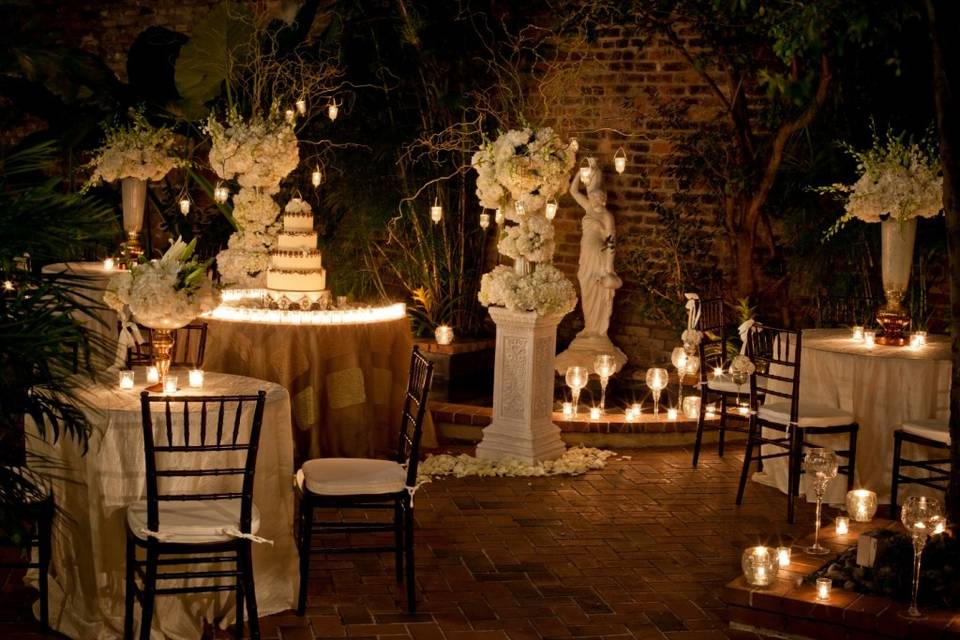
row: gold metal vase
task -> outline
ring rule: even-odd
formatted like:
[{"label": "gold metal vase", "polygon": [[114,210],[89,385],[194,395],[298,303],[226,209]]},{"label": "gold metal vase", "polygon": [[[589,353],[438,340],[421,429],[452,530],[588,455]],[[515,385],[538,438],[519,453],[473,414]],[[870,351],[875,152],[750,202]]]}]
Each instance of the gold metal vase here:
[{"label": "gold metal vase", "polygon": [[170,369],[173,349],[175,343],[174,330],[164,329],[152,329],[151,344],[151,348],[154,364],[156,366],[159,378],[157,383],[147,388],[148,391],[163,392],[165,381]]}]

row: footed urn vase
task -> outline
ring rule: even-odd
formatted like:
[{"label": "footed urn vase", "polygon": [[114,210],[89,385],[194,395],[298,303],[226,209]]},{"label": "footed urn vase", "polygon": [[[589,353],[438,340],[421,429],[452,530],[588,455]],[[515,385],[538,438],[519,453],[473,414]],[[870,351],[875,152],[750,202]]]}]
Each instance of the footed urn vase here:
[{"label": "footed urn vase", "polygon": [[127,235],[127,253],[129,258],[135,261],[144,252],[139,242],[139,234],[143,226],[144,218],[147,182],[138,178],[128,177],[121,180],[123,220],[123,228]]},{"label": "footed urn vase", "polygon": [[901,346],[907,343],[905,332],[909,329],[911,319],[908,311],[904,308],[902,301],[909,284],[917,224],[916,217],[901,222],[892,218],[881,222],[881,260],[883,289],[886,303],[877,313],[877,320],[883,331],[883,335],[876,340],[879,344]]}]

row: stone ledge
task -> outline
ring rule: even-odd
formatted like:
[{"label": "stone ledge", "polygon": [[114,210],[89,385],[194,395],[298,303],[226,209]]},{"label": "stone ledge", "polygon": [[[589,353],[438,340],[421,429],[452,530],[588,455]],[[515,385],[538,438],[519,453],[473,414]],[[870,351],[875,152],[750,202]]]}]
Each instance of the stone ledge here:
[{"label": "stone ledge", "polygon": [[494,348],[496,343],[494,338],[484,339],[455,339],[450,345],[441,345],[431,338],[415,338],[414,343],[423,352],[450,355],[454,355],[464,353],[470,353]]}]

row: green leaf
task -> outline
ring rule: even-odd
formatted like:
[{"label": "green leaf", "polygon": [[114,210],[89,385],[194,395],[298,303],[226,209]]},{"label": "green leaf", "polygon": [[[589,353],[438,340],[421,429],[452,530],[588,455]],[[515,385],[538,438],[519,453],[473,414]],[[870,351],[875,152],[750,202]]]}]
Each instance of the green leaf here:
[{"label": "green leaf", "polygon": [[194,30],[191,38],[182,48],[176,63],[175,74],[176,87],[183,100],[182,105],[184,113],[189,117],[198,119],[207,113],[207,103],[219,96],[225,84],[228,89],[237,66],[242,64],[250,52],[253,24],[249,9],[234,3],[224,2],[209,13],[206,18]]}]

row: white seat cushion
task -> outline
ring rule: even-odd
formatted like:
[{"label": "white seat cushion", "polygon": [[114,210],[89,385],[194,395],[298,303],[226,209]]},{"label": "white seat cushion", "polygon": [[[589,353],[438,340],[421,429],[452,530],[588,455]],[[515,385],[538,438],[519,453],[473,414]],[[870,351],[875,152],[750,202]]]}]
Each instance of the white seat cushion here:
[{"label": "white seat cushion", "polygon": [[901,428],[906,432],[940,442],[949,445],[951,442],[948,421],[939,419],[915,419],[904,422]]},{"label": "white seat cushion", "polygon": [[729,373],[725,373],[721,376],[715,377],[711,375],[708,379],[707,384],[708,389],[725,393],[749,393],[750,387],[749,381],[739,386],[733,382],[732,378]]},{"label": "white seat cushion", "polygon": [[[159,502],[159,540],[167,542],[198,544],[229,541],[236,538],[223,532],[239,528],[241,500],[227,500],[183,501],[185,502],[163,501]],[[144,540],[148,538],[147,505],[146,501],[138,501],[127,506],[127,522],[130,529],[138,538]],[[256,534],[260,527],[260,512],[253,504],[251,519],[251,534]]]},{"label": "white seat cushion", "polygon": [[[854,416],[850,413],[838,408],[815,403],[800,402],[798,409],[798,426],[802,428],[809,428],[839,426],[851,424],[855,422]],[[790,403],[785,401],[766,403],[759,409],[757,415],[760,419],[786,426],[790,421]]]},{"label": "white seat cushion", "polygon": [[388,460],[356,458],[321,458],[307,461],[297,475],[298,486],[318,495],[375,495],[393,493],[404,490],[407,472],[399,463]]}]

